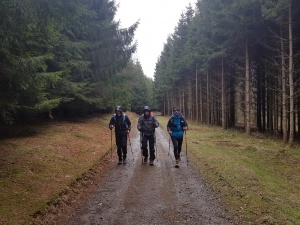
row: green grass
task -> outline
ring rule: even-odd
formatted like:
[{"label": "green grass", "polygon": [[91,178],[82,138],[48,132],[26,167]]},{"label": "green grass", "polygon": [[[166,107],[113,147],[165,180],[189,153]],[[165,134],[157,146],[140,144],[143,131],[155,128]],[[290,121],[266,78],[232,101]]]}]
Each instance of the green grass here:
[{"label": "green grass", "polygon": [[[211,185],[215,190],[221,193],[224,206],[234,213],[239,219],[241,224],[300,224],[300,148],[289,148],[278,141],[266,138],[261,135],[256,135],[256,137],[249,137],[242,133],[234,130],[229,130],[225,131],[220,128],[197,125],[190,123],[188,132],[187,133],[188,151],[189,160],[193,162],[203,176]],[[167,117],[157,117],[160,123],[161,127],[166,128]],[[185,153],[185,144],[183,144],[184,148]]]}]

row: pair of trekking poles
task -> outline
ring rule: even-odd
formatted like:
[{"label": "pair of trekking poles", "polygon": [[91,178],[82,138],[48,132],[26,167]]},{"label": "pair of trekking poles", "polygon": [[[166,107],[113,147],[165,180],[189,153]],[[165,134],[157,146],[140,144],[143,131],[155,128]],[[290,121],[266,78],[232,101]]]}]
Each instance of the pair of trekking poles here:
[{"label": "pair of trekking poles", "polygon": [[[184,131],[185,140],[186,150],[186,157],[187,167],[188,165],[188,149],[187,144],[186,131]],[[171,144],[170,146],[171,139],[171,135],[170,134],[169,141],[169,150],[168,155],[170,154],[170,150],[171,146],[170,148]]]},{"label": "pair of trekking poles", "polygon": [[[129,133],[127,133],[127,137],[129,141],[131,151],[132,157],[132,161],[134,161],[133,151],[132,148],[130,138]],[[112,148],[113,150],[112,145],[112,129],[111,131],[111,147],[110,151],[111,155],[111,161],[112,159]]]},{"label": "pair of trekking poles", "polygon": [[[132,147],[130,138],[129,133],[127,133],[127,137],[129,141],[131,152],[133,161],[134,161],[134,157]],[[111,150],[110,148],[111,156],[111,160],[112,158],[112,148],[113,150],[112,145],[112,129],[111,131]],[[157,150],[157,157],[158,155],[158,153],[156,145],[156,136],[154,139],[155,143],[154,141],[156,152]],[[143,163],[143,152],[141,152],[142,160]],[[158,159],[158,157],[156,158]],[[141,144],[142,146],[142,143]]]}]

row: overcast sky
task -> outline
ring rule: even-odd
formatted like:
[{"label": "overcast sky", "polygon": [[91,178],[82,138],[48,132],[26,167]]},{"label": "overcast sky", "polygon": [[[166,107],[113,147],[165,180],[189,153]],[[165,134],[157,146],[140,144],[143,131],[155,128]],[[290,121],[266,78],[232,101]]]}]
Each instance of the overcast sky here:
[{"label": "overcast sky", "polygon": [[115,20],[121,20],[121,27],[126,28],[139,20],[140,20],[140,23],[135,34],[135,39],[138,43],[137,53],[135,54],[135,58],[139,60],[146,76],[153,78],[156,62],[162,51],[164,43],[166,43],[168,35],[175,32],[174,30],[178,23],[182,12],[186,11],[186,7],[191,3],[192,7],[195,8],[195,4],[198,0],[115,0],[119,5]]}]

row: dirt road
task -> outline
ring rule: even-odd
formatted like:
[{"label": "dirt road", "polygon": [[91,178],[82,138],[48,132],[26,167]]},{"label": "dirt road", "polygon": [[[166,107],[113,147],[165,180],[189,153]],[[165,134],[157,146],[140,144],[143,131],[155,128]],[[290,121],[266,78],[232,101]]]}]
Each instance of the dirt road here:
[{"label": "dirt road", "polygon": [[203,181],[191,164],[187,165],[185,154],[185,148],[181,158],[180,168],[175,168],[175,162],[172,151],[172,147],[169,155],[169,140],[168,136],[162,129],[158,128],[156,132],[157,144],[157,158],[154,162],[154,167],[148,164],[142,164],[139,136],[138,131],[131,139],[131,144],[133,152],[133,158],[131,152],[130,145],[128,145],[128,161],[126,165],[118,165],[115,163],[100,184],[98,184],[97,189],[90,197],[83,206],[75,210],[69,219],[70,225],[123,224],[133,224],[137,225],[144,224],[194,224],[213,225],[220,224],[224,225],[233,223],[229,215],[225,210],[221,208],[217,197]]}]

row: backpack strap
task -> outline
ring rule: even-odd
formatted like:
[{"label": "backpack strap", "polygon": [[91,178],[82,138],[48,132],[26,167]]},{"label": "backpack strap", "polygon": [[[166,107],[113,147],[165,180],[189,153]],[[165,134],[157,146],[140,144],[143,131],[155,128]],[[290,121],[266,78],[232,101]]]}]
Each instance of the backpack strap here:
[{"label": "backpack strap", "polygon": [[[122,113],[123,123],[124,124],[127,126],[126,121],[126,114]],[[113,115],[115,123],[117,122],[116,118],[116,114],[114,114],[114,117]]]}]

